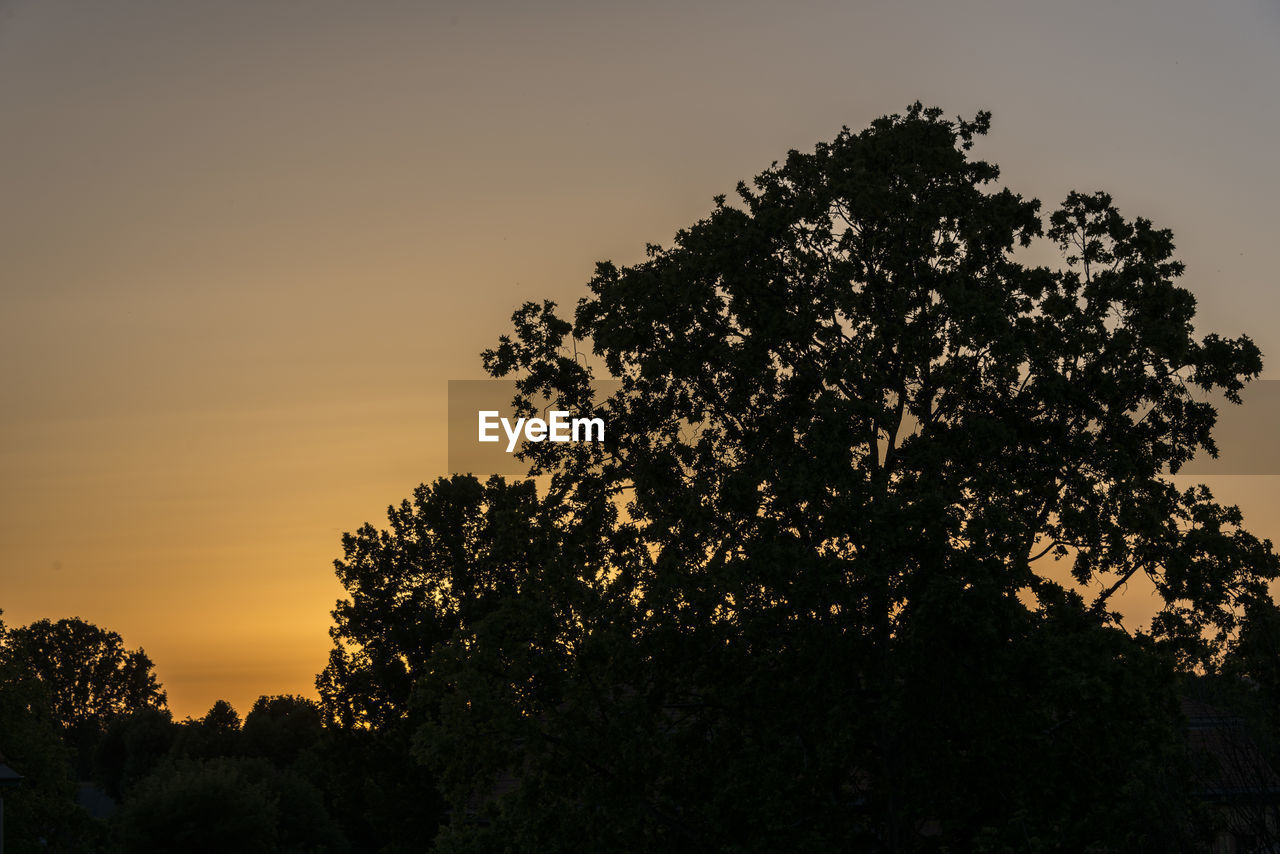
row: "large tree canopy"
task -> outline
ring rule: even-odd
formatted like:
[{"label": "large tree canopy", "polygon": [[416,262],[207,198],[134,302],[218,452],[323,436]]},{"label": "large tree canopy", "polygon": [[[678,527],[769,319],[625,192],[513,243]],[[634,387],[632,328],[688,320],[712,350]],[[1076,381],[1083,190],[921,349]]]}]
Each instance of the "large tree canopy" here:
[{"label": "large tree canopy", "polygon": [[[1074,581],[1099,588],[1088,604],[1103,611],[1118,586],[1142,572],[1168,602],[1157,628],[1202,655],[1204,629],[1233,631],[1241,598],[1261,593],[1275,558],[1202,488],[1179,493],[1165,475],[1212,445],[1215,410],[1194,392],[1221,389],[1231,401],[1261,367],[1260,353],[1248,338],[1196,337],[1192,325],[1195,299],[1173,282],[1181,273],[1169,231],[1120,216],[1105,193],[1069,194],[1046,233],[1067,257],[1063,270],[1024,266],[1014,250],[1045,236],[1035,200],[985,188],[999,177],[997,167],[966,155],[990,118],[951,122],[920,106],[787,160],[738,188],[740,208],[719,199],[711,217],[678,234],[673,248],[649,247],[649,261],[627,269],[601,263],[572,325],[557,318],[552,305],[527,304],[516,316],[517,332],[485,357],[495,376],[517,375],[525,389],[577,402],[589,396],[591,373],[568,343],[586,340],[623,391],[603,403],[619,441],[607,458],[590,446],[536,445],[530,455],[538,470],[562,471],[564,488],[597,487],[596,472],[610,489],[635,489],[629,514],[685,568],[744,555],[752,540],[792,542],[833,574],[814,586],[821,609],[836,589],[874,608],[884,633],[911,616],[924,584],[990,585],[999,593],[1040,592],[1060,574],[1051,562],[1036,571],[1040,554],[1071,558]],[[735,598],[781,592],[768,577]],[[703,608],[738,610],[719,591]],[[855,563],[852,584],[828,584]]]},{"label": "large tree canopy", "polygon": [[[1178,748],[1174,679],[1180,670],[1214,667],[1237,636],[1241,610],[1265,599],[1278,558],[1202,487],[1180,491],[1168,475],[1212,444],[1216,412],[1201,393],[1218,390],[1233,400],[1262,364],[1250,340],[1198,334],[1169,231],[1120,216],[1105,193],[1073,194],[1044,223],[1038,202],[995,187],[997,167],[969,156],[990,117],[953,121],[919,105],[772,166],[637,266],[600,265],[571,322],[545,302],[517,310],[514,331],[483,356],[489,372],[517,378],[528,415],[543,397],[606,417],[610,443],[529,445],[530,472],[552,474],[548,494],[522,506],[519,530],[494,527],[493,498],[528,485],[443,483],[392,514],[392,530],[349,538],[339,572],[354,598],[340,605],[335,663],[390,661],[398,684],[418,680],[419,748],[456,803],[446,849],[583,850],[1176,850],[1194,836]],[[1139,575],[1152,583],[1165,604],[1146,634],[1125,626],[1111,599]],[[1025,250],[1046,239],[1064,255],[1059,269],[1028,265]],[[461,619],[452,592],[484,588],[484,605]],[[618,392],[597,399],[594,379],[620,380]],[[445,490],[477,496],[462,507]],[[384,644],[398,626],[417,632]]]}]

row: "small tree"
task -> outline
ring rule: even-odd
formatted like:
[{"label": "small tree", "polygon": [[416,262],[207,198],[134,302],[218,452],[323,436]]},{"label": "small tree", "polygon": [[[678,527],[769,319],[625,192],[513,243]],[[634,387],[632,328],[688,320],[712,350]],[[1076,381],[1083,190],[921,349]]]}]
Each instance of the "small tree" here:
[{"label": "small tree", "polygon": [[39,852],[71,852],[92,850],[93,831],[89,817],[75,804],[75,780],[68,750],[61,741],[61,730],[51,713],[48,688],[16,660],[8,643],[9,632],[0,620],[0,758],[24,776],[23,784],[15,790],[4,792],[6,850],[18,854],[35,854]]},{"label": "small tree", "polygon": [[148,708],[166,709],[166,696],[155,676],[153,663],[142,649],[128,650],[120,635],[77,618],[54,621],[44,619],[10,632],[12,655],[46,685],[51,695],[53,715],[69,731],[85,727],[100,729],[111,719]]},{"label": "small tree", "polygon": [[246,717],[241,733],[241,743],[244,754],[273,760],[283,767],[296,760],[303,751],[315,745],[322,733],[322,718],[317,703],[306,698],[290,695],[259,697]]}]

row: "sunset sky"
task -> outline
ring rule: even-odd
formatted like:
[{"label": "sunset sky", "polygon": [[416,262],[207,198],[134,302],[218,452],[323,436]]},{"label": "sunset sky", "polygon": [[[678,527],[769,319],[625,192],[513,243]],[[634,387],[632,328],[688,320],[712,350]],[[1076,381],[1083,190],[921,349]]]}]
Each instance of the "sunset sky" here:
[{"label": "sunset sky", "polygon": [[[282,0],[0,0],[0,606],[9,625],[76,615],[116,631],[151,654],[176,716],[199,716],[221,697],[244,712],[258,694],[307,693],[326,656],[340,533],[384,518],[385,507],[446,472],[446,381],[483,377],[478,354],[506,329],[509,312],[524,299],[577,300],[597,259],[633,262],[708,211],[713,197],[786,155],[920,100],[957,115],[992,109],[994,130],[975,152],[1001,165],[1003,183],[1052,207],[1071,190],[1108,189],[1122,211],[1173,229],[1205,331],[1250,335],[1280,361],[1280,305],[1275,256],[1280,190],[1280,3],[770,2],[286,2]],[[1212,477],[1218,495],[1242,504],[1251,529],[1280,540],[1280,477]]]}]

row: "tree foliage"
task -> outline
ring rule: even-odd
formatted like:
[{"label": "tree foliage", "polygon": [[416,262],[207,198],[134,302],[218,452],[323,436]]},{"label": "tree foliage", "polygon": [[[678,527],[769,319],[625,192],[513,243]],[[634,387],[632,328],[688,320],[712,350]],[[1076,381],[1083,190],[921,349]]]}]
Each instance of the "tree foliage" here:
[{"label": "tree foliage", "polygon": [[278,845],[276,800],[269,786],[244,774],[238,763],[230,760],[218,760],[208,763],[183,763],[174,765],[147,779],[125,805],[116,822],[121,847],[124,852],[220,852],[231,850],[267,854],[280,850]]},{"label": "tree foliage", "polygon": [[[551,303],[527,303],[484,362],[491,375],[516,377],[525,416],[547,397],[564,409],[601,414],[613,430],[609,444],[530,444],[523,453],[532,473],[552,476],[543,497],[528,483],[441,481],[391,512],[391,529],[347,536],[337,574],[352,595],[335,611],[337,648],[320,686],[336,717],[352,723],[417,709],[419,753],[441,779],[455,816],[442,850],[1178,850],[1193,843],[1192,787],[1178,749],[1177,674],[1219,666],[1280,569],[1275,553],[1202,486],[1179,490],[1168,476],[1212,444],[1216,411],[1201,398],[1216,389],[1233,401],[1262,364],[1251,340],[1198,334],[1169,231],[1120,215],[1107,193],[1071,193],[1045,221],[1038,202],[997,187],[998,167],[970,156],[991,117],[952,120],[919,105],[772,166],[636,266],[600,264],[570,321]],[[1148,633],[1129,628],[1114,608],[1115,593],[1142,577],[1164,602]],[[1058,268],[1028,265],[1024,250],[1046,241],[1062,254]],[[600,399],[592,381],[608,378],[621,390]]]},{"label": "tree foliage", "polygon": [[118,799],[128,790],[155,770],[172,752],[179,730],[168,711],[145,706],[129,716],[113,718],[94,749],[94,778],[108,796]]},{"label": "tree foliage", "polygon": [[128,650],[120,635],[77,618],[54,621],[44,619],[11,631],[10,642],[15,658],[26,666],[50,691],[52,712],[60,724],[68,730],[86,727],[101,729],[111,720],[148,708],[166,709],[166,696],[155,676],[153,663],[142,649]]},{"label": "tree foliage", "polygon": [[432,651],[498,601],[519,591],[513,567],[539,562],[529,554],[536,544],[535,520],[540,507],[532,483],[508,485],[497,478],[482,486],[472,478],[456,478],[416,489],[413,498],[388,509],[389,528],[383,532],[368,524],[342,539],[344,558],[335,562],[336,573],[351,597],[337,603],[331,635],[335,642],[327,668],[316,678],[322,707],[329,718],[349,726],[366,725],[387,729],[408,715],[410,697]]},{"label": "tree foliage", "polygon": [[44,852],[72,852],[92,850],[93,832],[87,815],[74,802],[75,784],[69,751],[62,742],[60,728],[51,711],[48,688],[18,661],[10,644],[11,634],[0,620],[0,758],[25,778],[18,789],[3,792],[6,821],[6,849],[17,854]]},{"label": "tree foliage", "polygon": [[280,764],[287,764],[294,761],[307,749],[313,746],[321,737],[322,721],[320,710],[315,702],[305,698],[291,695],[259,696],[246,717],[241,731],[242,749],[246,755],[268,758]]}]

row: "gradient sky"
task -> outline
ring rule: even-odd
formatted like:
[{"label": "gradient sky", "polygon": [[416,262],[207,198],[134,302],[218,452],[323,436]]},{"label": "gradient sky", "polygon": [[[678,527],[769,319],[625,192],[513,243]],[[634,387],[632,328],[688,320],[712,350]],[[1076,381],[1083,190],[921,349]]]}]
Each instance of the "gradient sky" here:
[{"label": "gradient sky", "polygon": [[[1246,332],[1280,360],[1280,292],[1274,287],[1280,132],[1280,6],[1273,2],[887,2],[473,3],[124,0],[0,0],[0,605],[9,624],[76,615],[116,631],[151,654],[176,714],[199,716],[219,697],[245,711],[259,693],[313,693],[312,678],[325,662],[339,537],[445,471],[446,380],[483,377],[478,357],[525,298],[577,300],[598,258],[629,263],[708,211],[712,197],[785,155],[920,99],[954,114],[992,109],[995,127],[976,153],[1003,166],[1003,183],[1052,207],[1070,190],[1108,189],[1123,212],[1173,228],[1206,331]],[[1280,540],[1280,478],[1218,477],[1210,485],[1243,507],[1252,529]]]}]

